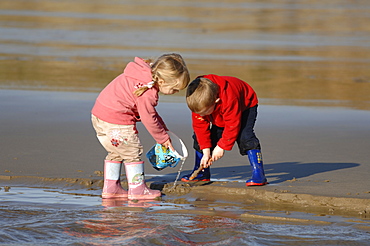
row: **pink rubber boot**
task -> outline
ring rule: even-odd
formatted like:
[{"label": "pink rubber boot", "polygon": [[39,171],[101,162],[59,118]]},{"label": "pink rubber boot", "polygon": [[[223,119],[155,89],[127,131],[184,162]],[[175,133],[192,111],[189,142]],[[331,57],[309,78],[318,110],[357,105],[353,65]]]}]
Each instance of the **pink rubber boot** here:
[{"label": "pink rubber boot", "polygon": [[156,197],[160,197],[162,193],[158,190],[154,190],[150,189],[146,186],[144,175],[144,163],[145,162],[142,161],[138,162],[125,163],[126,177],[127,175],[128,184],[129,188],[128,193],[128,199],[133,200],[155,199]]},{"label": "pink rubber boot", "polygon": [[103,199],[114,198],[127,198],[128,196],[128,192],[122,188],[120,181],[122,162],[116,161],[111,161],[105,160],[104,167],[104,184],[102,193],[102,197]]}]

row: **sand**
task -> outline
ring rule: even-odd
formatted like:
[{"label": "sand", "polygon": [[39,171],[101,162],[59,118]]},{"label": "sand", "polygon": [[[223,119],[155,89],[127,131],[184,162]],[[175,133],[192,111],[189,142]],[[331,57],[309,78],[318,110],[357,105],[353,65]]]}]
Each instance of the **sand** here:
[{"label": "sand", "polygon": [[[174,185],[180,166],[159,171],[154,170],[144,156],[146,180],[154,188],[159,189],[168,197],[190,197],[240,201],[259,201],[265,207],[281,209],[288,208],[300,211],[357,215],[368,217],[370,212],[370,167],[368,150],[370,149],[370,111],[365,111],[334,107],[308,107],[267,105],[262,101],[259,108],[259,114],[256,126],[256,132],[261,141],[266,173],[269,184],[261,187],[246,187],[245,182],[252,174],[247,158],[239,155],[237,147],[227,152],[223,158],[212,165],[212,183],[189,183],[178,182]],[[52,186],[62,188],[82,187],[88,195],[101,195],[103,160],[106,154],[96,138],[90,122],[90,110],[98,93],[59,92],[8,90],[0,90],[1,126],[0,187],[16,185],[34,187]],[[189,156],[181,170],[181,175],[189,173],[193,166],[194,155],[192,147],[192,135],[190,113],[182,97],[162,96],[158,110],[171,131],[175,132],[185,143],[189,151]],[[138,127],[141,140],[146,152],[155,142],[140,122]],[[123,185],[127,185],[124,178]]]}]

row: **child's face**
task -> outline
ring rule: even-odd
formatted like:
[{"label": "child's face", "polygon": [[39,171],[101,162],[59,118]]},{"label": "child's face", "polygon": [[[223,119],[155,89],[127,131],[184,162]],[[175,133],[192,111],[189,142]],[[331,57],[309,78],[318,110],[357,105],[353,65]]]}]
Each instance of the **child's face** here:
[{"label": "child's face", "polygon": [[215,105],[217,104],[213,104],[213,105],[207,108],[206,108],[199,112],[195,112],[201,116],[204,116],[212,114],[215,108]]},{"label": "child's face", "polygon": [[217,99],[216,99],[215,103],[209,107],[205,108],[201,111],[199,112],[195,112],[201,116],[204,116],[212,114],[214,112],[216,105],[220,100],[219,98]]},{"label": "child's face", "polygon": [[176,93],[179,92],[179,89],[175,87],[169,85],[165,85],[167,84],[162,80],[161,80],[158,82],[159,86],[159,91],[164,94],[167,95],[171,95]]},{"label": "child's face", "polygon": [[169,86],[159,86],[159,88],[160,92],[166,95],[169,95],[174,94],[180,91],[179,90],[179,89]]}]

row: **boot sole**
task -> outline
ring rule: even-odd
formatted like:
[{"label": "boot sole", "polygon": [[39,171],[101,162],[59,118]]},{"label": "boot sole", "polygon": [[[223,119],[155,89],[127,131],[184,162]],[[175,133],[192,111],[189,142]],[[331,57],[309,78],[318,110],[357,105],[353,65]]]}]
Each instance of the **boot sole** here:
[{"label": "boot sole", "polygon": [[128,196],[128,199],[131,200],[153,200],[159,197],[161,197],[161,195],[152,196],[144,195],[140,195],[136,196]]},{"label": "boot sole", "polygon": [[128,195],[126,194],[117,194],[119,195],[115,194],[103,193],[102,196],[103,199],[107,199],[118,198],[128,198]]},{"label": "boot sole", "polygon": [[257,183],[251,182],[250,183],[246,183],[246,186],[262,186],[268,184],[268,182],[261,183]]},{"label": "boot sole", "polygon": [[209,179],[205,179],[199,180],[193,179],[195,180],[191,180],[183,179],[182,177],[181,181],[186,182],[194,182],[203,181],[208,182],[211,180]]}]

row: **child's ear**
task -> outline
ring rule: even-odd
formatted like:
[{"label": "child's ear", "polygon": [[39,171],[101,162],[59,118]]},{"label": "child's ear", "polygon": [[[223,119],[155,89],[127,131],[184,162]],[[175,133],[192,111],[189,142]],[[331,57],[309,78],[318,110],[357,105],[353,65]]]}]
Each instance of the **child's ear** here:
[{"label": "child's ear", "polygon": [[220,100],[220,98],[218,98],[215,100],[215,104],[219,102]]},{"label": "child's ear", "polygon": [[158,79],[158,83],[157,81],[158,85],[163,86],[164,82],[164,80],[162,79]]}]

